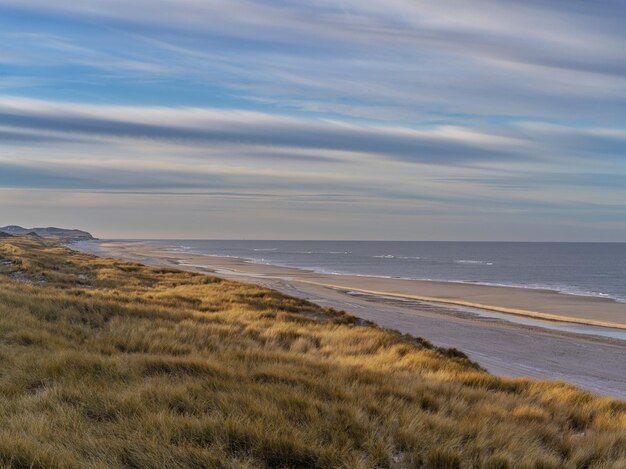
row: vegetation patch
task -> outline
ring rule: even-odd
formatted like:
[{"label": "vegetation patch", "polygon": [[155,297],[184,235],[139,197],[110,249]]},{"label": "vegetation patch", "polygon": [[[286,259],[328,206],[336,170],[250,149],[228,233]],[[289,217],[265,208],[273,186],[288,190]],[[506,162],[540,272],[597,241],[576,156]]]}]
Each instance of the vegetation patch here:
[{"label": "vegetation patch", "polygon": [[0,240],[0,467],[119,467],[166,468],[187,467],[290,467],[561,468],[626,468],[626,402],[600,397],[559,382],[503,379],[489,375],[458,350],[438,348],[424,340],[380,328],[339,311],[329,310],[264,288],[171,269],[155,268],[73,252],[45,239],[16,236]]}]

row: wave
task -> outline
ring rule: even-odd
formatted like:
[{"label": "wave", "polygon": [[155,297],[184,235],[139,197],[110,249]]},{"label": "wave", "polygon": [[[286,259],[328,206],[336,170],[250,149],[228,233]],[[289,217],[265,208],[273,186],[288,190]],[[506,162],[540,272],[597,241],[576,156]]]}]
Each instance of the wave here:
[{"label": "wave", "polygon": [[347,255],[352,254],[352,251],[297,251],[293,252],[289,252],[289,254],[305,254],[309,255],[314,254],[338,254]]},{"label": "wave", "polygon": [[375,258],[392,259],[413,260],[420,260],[421,258],[422,257],[414,256],[399,256],[388,254],[384,254],[386,255],[374,255],[370,257]]},{"label": "wave", "polygon": [[415,280],[436,281],[440,282],[466,284],[498,287],[515,288],[534,290],[542,290],[554,292],[566,295],[586,297],[601,298],[612,300],[621,303],[626,303],[626,297],[592,290],[588,290],[578,287],[565,285],[545,284],[525,284],[509,282],[495,282],[479,281],[457,280],[422,279],[413,279]]},{"label": "wave", "polygon": [[455,260],[454,262],[458,264],[465,264],[484,265],[493,265],[493,262],[478,260],[468,260],[463,259],[459,260]]},{"label": "wave", "polygon": [[188,246],[173,246],[164,250],[163,252],[175,254],[180,253],[185,253],[190,252],[192,248]]}]

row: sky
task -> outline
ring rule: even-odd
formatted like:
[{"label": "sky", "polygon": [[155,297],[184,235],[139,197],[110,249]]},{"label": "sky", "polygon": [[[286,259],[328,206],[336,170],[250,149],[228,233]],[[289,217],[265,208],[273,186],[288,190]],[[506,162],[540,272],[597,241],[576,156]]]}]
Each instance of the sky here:
[{"label": "sky", "polygon": [[626,241],[626,3],[617,0],[279,0],[0,0],[0,225],[81,227],[102,238],[468,240],[570,241]]}]

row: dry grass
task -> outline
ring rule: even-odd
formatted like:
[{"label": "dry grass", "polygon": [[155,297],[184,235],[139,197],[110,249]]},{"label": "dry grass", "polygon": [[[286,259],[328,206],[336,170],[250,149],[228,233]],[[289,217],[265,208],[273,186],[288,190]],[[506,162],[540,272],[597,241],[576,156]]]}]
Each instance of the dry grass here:
[{"label": "dry grass", "polygon": [[590,394],[561,383],[502,379],[486,374],[455,350],[439,350],[424,341],[381,329],[336,312],[262,288],[180,271],[152,268],[75,253],[31,238],[0,239],[0,464],[9,467],[341,467],[626,468],[626,403]]}]

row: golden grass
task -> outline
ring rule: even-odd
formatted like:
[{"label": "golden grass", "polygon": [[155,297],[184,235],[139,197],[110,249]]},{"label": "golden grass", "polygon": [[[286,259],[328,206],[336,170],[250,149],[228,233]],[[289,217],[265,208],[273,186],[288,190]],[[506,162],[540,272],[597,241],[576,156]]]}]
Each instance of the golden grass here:
[{"label": "golden grass", "polygon": [[7,467],[272,467],[583,468],[626,468],[626,403],[586,393],[564,383],[502,379],[486,374],[457,351],[436,348],[423,340],[387,331],[346,315],[262,288],[196,274],[88,256],[33,239],[11,238],[0,241],[0,465]]}]

